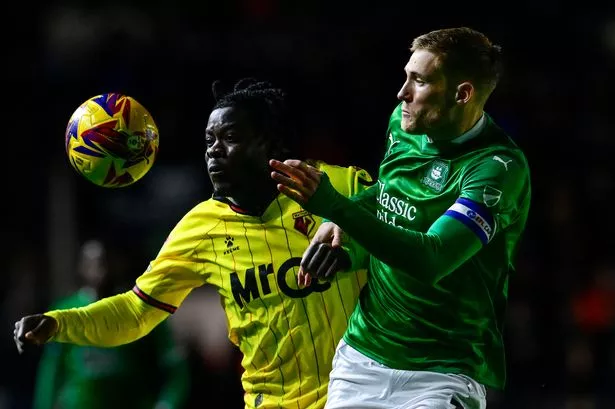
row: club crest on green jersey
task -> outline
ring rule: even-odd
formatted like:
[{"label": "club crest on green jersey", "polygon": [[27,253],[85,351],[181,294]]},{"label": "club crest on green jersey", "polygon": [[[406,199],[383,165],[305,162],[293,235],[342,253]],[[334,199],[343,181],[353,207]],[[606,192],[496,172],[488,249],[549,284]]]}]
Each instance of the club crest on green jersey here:
[{"label": "club crest on green jersey", "polygon": [[437,192],[441,192],[448,178],[449,174],[449,163],[441,160],[434,160],[424,176],[421,181],[424,184],[431,188]]}]

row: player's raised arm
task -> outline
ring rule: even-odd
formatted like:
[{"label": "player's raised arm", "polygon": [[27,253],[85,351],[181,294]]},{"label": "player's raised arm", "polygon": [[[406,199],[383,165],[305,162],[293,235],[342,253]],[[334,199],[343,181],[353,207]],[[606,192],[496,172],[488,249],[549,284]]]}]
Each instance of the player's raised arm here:
[{"label": "player's raised arm", "polygon": [[317,174],[299,161],[289,160],[284,162],[272,161],[271,166],[278,171],[271,175],[279,184],[280,191],[302,204],[306,209],[333,221],[373,256],[392,267],[403,269],[412,264],[413,278],[431,282],[436,282],[466,262],[494,237],[498,228],[498,219],[506,224],[502,228],[513,221],[517,210],[516,204],[529,199],[525,197],[530,185],[524,162],[516,164],[513,160],[504,167],[488,156],[468,173],[461,191],[461,197],[440,217],[432,225],[425,233],[397,227],[382,220],[360,205],[340,195],[332,187],[326,174]]},{"label": "player's raised arm", "polygon": [[[298,284],[303,287],[310,285],[312,276],[324,279],[331,279],[338,271],[355,271],[367,268],[368,254],[335,224],[324,220],[302,256],[301,267],[298,273]],[[369,210],[375,210],[377,189],[374,180],[368,172],[356,166],[344,167],[325,165],[316,167],[326,173],[335,189],[355,202]]]}]

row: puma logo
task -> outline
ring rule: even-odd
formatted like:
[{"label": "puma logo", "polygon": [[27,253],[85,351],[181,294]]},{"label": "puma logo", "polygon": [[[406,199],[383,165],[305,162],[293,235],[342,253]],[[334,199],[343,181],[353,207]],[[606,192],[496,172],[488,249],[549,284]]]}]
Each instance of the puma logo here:
[{"label": "puma logo", "polygon": [[494,160],[498,162],[502,163],[506,170],[507,172],[508,170],[508,164],[513,161],[512,159],[507,161],[505,161],[500,157],[496,155],[495,155],[491,158]]}]

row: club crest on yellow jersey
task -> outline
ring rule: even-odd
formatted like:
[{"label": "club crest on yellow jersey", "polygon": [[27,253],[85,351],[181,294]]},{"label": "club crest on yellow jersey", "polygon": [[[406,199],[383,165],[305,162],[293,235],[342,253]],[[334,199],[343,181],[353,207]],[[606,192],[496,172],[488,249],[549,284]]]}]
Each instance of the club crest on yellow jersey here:
[{"label": "club crest on yellow jersey", "polygon": [[295,229],[308,237],[314,229],[315,224],[316,224],[312,214],[307,211],[303,210],[292,214],[294,221],[294,227]]}]

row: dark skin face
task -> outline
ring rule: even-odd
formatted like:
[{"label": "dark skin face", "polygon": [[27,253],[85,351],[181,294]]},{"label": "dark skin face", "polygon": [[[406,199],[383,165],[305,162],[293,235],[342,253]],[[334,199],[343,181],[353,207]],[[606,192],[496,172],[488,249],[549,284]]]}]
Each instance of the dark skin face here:
[{"label": "dark skin face", "polygon": [[207,149],[205,156],[208,173],[214,189],[214,196],[221,196],[226,197],[241,208],[255,214],[261,214],[278,192],[269,175],[270,171],[268,161],[275,153],[266,137],[259,135],[252,125],[249,117],[243,110],[233,107],[226,107],[213,110],[210,115],[206,130],[205,140]]},{"label": "dark skin face", "polygon": [[117,277],[113,276],[109,270],[107,256],[105,248],[103,244],[96,240],[88,240],[81,248],[77,267],[83,286],[95,291],[97,297],[103,297],[113,293],[113,286],[117,284]]},{"label": "dark skin face", "polygon": [[78,269],[85,286],[95,289],[99,289],[108,279],[108,272],[105,259],[105,251],[102,243],[93,240],[85,243],[81,249],[78,265]]},{"label": "dark skin face", "polygon": [[[253,214],[261,214],[278,194],[276,184],[270,177],[270,170],[268,162],[271,157],[280,157],[279,149],[273,147],[267,138],[255,131],[248,115],[236,108],[220,108],[211,112],[206,131],[206,144],[207,148],[205,156],[208,172],[214,188],[215,195],[226,197],[243,209]],[[14,340],[20,353],[30,344],[42,345],[58,330],[57,320],[42,314],[38,314],[25,317],[15,323]],[[97,251],[92,251],[89,257],[85,260],[83,265],[86,278],[90,283],[98,283],[106,270],[102,270]]]}]

